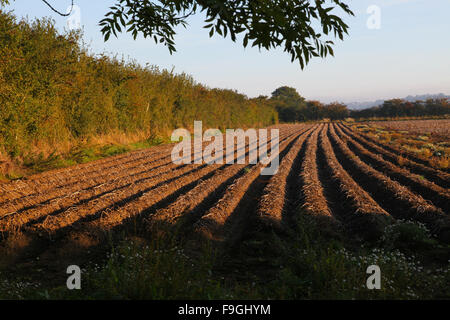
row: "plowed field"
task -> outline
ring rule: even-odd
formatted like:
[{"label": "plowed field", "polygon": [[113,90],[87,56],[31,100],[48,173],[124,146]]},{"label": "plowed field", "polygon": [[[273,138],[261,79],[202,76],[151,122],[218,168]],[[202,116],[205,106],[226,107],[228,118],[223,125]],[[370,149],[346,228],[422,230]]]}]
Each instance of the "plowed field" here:
[{"label": "plowed field", "polygon": [[[18,233],[40,243],[33,255],[57,248],[82,235],[101,242],[107,234],[128,227],[153,232],[159,228],[173,227],[193,236],[206,237],[220,242],[237,241],[253,231],[269,228],[278,230],[289,229],[291,219],[296,215],[309,214],[341,232],[369,239],[376,239],[387,225],[398,219],[410,219],[422,222],[442,241],[450,242],[450,174],[410,159],[403,160],[402,165],[397,164],[395,151],[338,123],[280,125],[280,168],[275,176],[263,176],[259,174],[264,165],[234,164],[189,164],[177,165],[171,162],[172,144],[121,155],[82,165],[48,172],[0,185],[0,225],[1,243]],[[246,153],[256,146],[246,145]]]}]

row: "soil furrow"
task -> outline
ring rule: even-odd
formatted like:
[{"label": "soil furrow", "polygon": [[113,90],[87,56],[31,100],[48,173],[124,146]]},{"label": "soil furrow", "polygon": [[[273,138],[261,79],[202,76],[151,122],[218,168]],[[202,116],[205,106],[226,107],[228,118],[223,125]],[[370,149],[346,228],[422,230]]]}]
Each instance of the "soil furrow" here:
[{"label": "soil furrow", "polygon": [[371,194],[373,198],[395,218],[406,219],[413,219],[424,223],[431,229],[433,233],[438,235],[440,239],[446,242],[450,242],[450,218],[445,215],[443,211],[437,208],[425,200],[419,195],[413,193],[407,188],[392,180],[359,159],[339,138],[332,127],[328,134],[329,138],[333,141],[333,148],[338,160],[346,170],[352,174],[353,179],[366,190]]},{"label": "soil furrow", "polygon": [[342,140],[347,143],[347,145],[361,160],[394,180],[407,187],[412,191],[420,194],[423,198],[432,202],[435,206],[440,207],[443,211],[448,213],[450,206],[450,191],[434,184],[431,182],[418,175],[413,174],[407,170],[396,166],[391,163],[386,161],[380,156],[376,156],[346,134],[337,127],[336,128],[337,132]]},{"label": "soil furrow", "polygon": [[336,157],[331,144],[326,133],[333,129],[331,124],[326,129],[321,131],[321,139],[322,149],[324,150],[325,160],[331,173],[331,177],[339,187],[341,199],[346,205],[345,209],[350,211],[339,214],[343,219],[344,227],[351,232],[355,232],[365,238],[370,240],[379,238],[387,225],[393,221],[390,215],[382,208],[378,204],[371,196],[371,195],[361,188],[343,167]]},{"label": "soil furrow", "polygon": [[[255,210],[258,199],[258,193],[261,192],[270,179],[268,176],[261,176],[260,173],[264,165],[260,163],[252,167],[249,172],[237,180],[234,184],[229,187],[227,191],[217,204],[206,213],[195,225],[195,231],[200,234],[211,239],[219,240],[223,239],[224,233],[224,228],[231,215],[235,216],[239,216],[237,208],[239,204],[246,203],[248,210]],[[310,130],[309,128],[306,132],[300,133],[289,139],[280,145],[279,155],[281,159],[296,139]],[[243,201],[246,195],[255,201]],[[253,196],[249,196],[249,192],[253,193]],[[244,225],[241,222],[241,227]]]},{"label": "soil furrow", "polygon": [[[450,173],[450,169],[440,169],[434,168],[432,164],[428,161],[424,159],[420,158],[416,155],[406,150],[402,149],[383,143],[368,135],[363,133],[359,132],[359,136],[374,144],[388,153],[396,155],[397,157],[400,156],[404,159],[408,160],[411,164],[421,168],[428,168],[437,173],[442,174],[446,177],[447,181],[449,181]],[[345,126],[349,130],[353,130],[344,124],[341,125]]]},{"label": "soil furrow", "polygon": [[[287,196],[286,198],[287,179],[294,162],[294,160],[300,151],[305,141],[306,136],[304,135],[297,139],[286,155],[282,160],[279,167],[278,173],[271,177],[269,182],[264,189],[258,205],[258,208],[256,214],[261,223],[279,228],[281,227],[282,218],[284,214],[283,210],[286,206]],[[317,134],[318,127],[311,135]]]},{"label": "soil furrow", "polygon": [[429,180],[438,185],[446,189],[450,188],[450,175],[430,167],[423,165],[402,157],[397,154],[388,151],[384,149],[378,145],[366,139],[361,135],[346,127],[342,125],[339,126],[356,141],[370,151],[383,157],[387,161],[391,162],[398,166],[407,168],[411,172],[415,174],[422,175]]},{"label": "soil furrow", "polygon": [[[156,179],[149,180],[144,183],[133,183],[117,192],[109,193],[105,195],[100,199],[96,199],[96,201],[91,201],[84,204],[75,206],[56,215],[46,216],[45,221],[38,224],[37,228],[50,231],[64,227],[73,223],[85,215],[92,215],[95,217],[99,215],[99,212],[105,212],[114,207],[120,207],[120,203],[126,203],[132,200],[140,198],[147,193],[157,193],[165,187],[169,183],[176,185],[177,181],[181,182],[187,179],[189,180],[191,176],[197,176],[197,171],[201,172],[219,168],[222,165],[215,165],[211,168],[205,168],[206,165],[186,165],[180,167],[183,169],[172,171],[167,171]],[[177,174],[178,170],[182,174]]]},{"label": "soil furrow", "polygon": [[[226,189],[227,186],[244,174],[246,170],[249,170],[250,166],[236,164],[234,165],[227,165],[217,170],[213,177],[207,180],[203,181],[188,193],[180,196],[177,200],[168,207],[157,211],[149,217],[149,223],[152,228],[155,225],[166,224],[173,225],[179,221],[183,217],[185,221],[187,220],[191,222],[197,219],[201,213],[207,210],[208,203],[213,206],[214,201],[218,199]],[[248,145],[244,156],[249,155],[249,150]],[[280,140],[282,142],[284,138]]]},{"label": "soil furrow", "polygon": [[300,174],[300,178],[302,182],[302,187],[301,192],[303,200],[303,208],[305,213],[318,217],[325,216],[332,218],[331,212],[326,200],[322,186],[319,179],[317,164],[317,158],[318,136],[323,128],[322,126],[319,130],[314,132],[309,138],[306,144],[306,155],[301,168]]}]

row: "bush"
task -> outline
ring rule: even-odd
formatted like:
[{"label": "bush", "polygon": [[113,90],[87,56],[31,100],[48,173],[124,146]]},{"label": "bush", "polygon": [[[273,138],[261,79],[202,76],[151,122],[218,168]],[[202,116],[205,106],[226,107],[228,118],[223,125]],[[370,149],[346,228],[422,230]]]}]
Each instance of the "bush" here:
[{"label": "bush", "polygon": [[69,151],[72,147],[93,137],[121,136],[167,137],[176,127],[192,128],[194,120],[203,120],[204,127],[214,128],[261,127],[277,123],[277,113],[267,100],[261,99],[251,99],[232,90],[210,89],[196,82],[187,74],[177,74],[151,66],[143,67],[133,61],[129,62],[102,54],[93,56],[80,44],[82,37],[81,32],[58,33],[52,20],[44,19],[32,21],[17,21],[14,15],[0,10],[0,104],[2,108],[0,115],[0,151],[19,161],[41,152],[44,158],[51,154],[55,155]]},{"label": "bush", "polygon": [[394,224],[388,225],[385,229],[381,240],[384,247],[389,249],[393,249],[395,248],[407,250],[422,249],[437,243],[432,239],[429,231],[425,225],[417,221],[397,220]]}]

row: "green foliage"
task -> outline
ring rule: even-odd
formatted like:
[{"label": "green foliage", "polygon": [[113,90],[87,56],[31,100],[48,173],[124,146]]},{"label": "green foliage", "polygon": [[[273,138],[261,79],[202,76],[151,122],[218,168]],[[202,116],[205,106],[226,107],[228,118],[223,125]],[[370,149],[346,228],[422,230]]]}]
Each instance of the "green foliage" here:
[{"label": "green foliage", "polygon": [[18,22],[12,14],[0,11],[0,151],[13,158],[22,160],[32,155],[43,153],[44,157],[67,149],[67,145],[76,145],[93,137],[119,134],[152,137],[165,137],[178,127],[192,128],[194,120],[203,119],[204,126],[212,128],[249,127],[258,127],[274,124],[277,120],[276,110],[266,101],[249,98],[232,90],[210,89],[196,82],[187,74],[177,74],[151,66],[143,67],[134,62],[128,62],[103,55],[93,55],[80,45],[82,35],[78,32],[59,34],[50,20],[43,19],[30,22],[23,20]]},{"label": "green foliage", "polygon": [[333,120],[341,120],[348,117],[349,111],[345,105],[337,102],[326,105],[324,105],[318,101],[305,101],[305,98],[299,95],[295,88],[284,86],[275,90],[272,94],[271,100],[279,114],[280,120],[284,122],[306,121],[313,120],[320,120],[326,118]]},{"label": "green foliage", "polygon": [[[408,256],[397,250],[391,251],[377,248],[362,250],[356,253],[344,248],[317,246],[307,249],[292,249],[289,261],[284,264],[277,281],[278,287],[274,284],[271,292],[276,297],[288,297],[292,299],[409,299],[421,299],[448,298],[450,293],[447,284],[450,279],[449,269],[426,267],[414,256]],[[381,270],[381,290],[369,290],[366,286],[366,281],[369,275],[365,272],[370,265],[378,265]]]},{"label": "green foliage", "polygon": [[274,102],[277,110],[279,114],[280,119],[285,122],[289,122],[299,120],[304,120],[302,116],[302,112],[306,106],[305,99],[299,95],[295,88],[284,86],[275,90],[272,94],[272,99]]},{"label": "green foliage", "polygon": [[[352,243],[337,235],[332,236],[312,217],[305,215],[301,210],[292,226],[296,230],[282,237],[274,233],[262,232],[240,243],[240,252],[230,255],[216,250],[207,243],[196,243],[192,246],[172,235],[154,236],[145,239],[130,235],[112,246],[104,257],[92,261],[82,267],[83,284],[81,290],[68,291],[62,279],[60,284],[42,282],[42,268],[38,276],[33,277],[31,273],[18,278],[0,270],[0,298],[13,299],[443,299],[448,299],[450,295],[448,284],[450,280],[450,272],[447,259],[436,265],[436,258],[427,264],[422,259],[423,253],[431,247],[410,247],[410,252],[406,253],[397,248],[377,247],[365,247],[359,243]],[[400,222],[386,233],[386,241],[401,239],[395,235],[411,233],[400,229],[413,230],[412,237],[407,236],[406,241],[427,237],[427,231],[420,225],[407,222]],[[381,272],[381,290],[369,290],[366,286],[367,268],[372,265],[379,265]],[[444,255],[449,250],[434,253]]]},{"label": "green foliage", "polygon": [[290,54],[292,61],[298,60],[302,70],[312,57],[325,57],[329,54],[334,55],[332,47],[333,41],[321,38],[332,34],[343,41],[344,34],[348,33],[348,27],[341,18],[331,12],[336,8],[340,9],[343,14],[354,15],[349,7],[340,0],[330,0],[328,5],[325,1],[290,0],[278,1],[224,0],[162,0],[156,1],[116,0],[116,4],[112,6],[104,19],[99,22],[106,42],[112,34],[116,35],[123,30],[131,33],[135,39],[140,34],[146,37],[153,38],[156,43],[162,43],[168,47],[170,53],[176,51],[174,42],[175,28],[180,25],[186,28],[188,17],[198,12],[205,12],[206,16],[204,28],[210,29],[210,38],[216,33],[224,37],[229,34],[232,41],[236,41],[238,35],[243,35],[243,46],[247,47],[250,41],[255,46],[269,50],[273,48],[284,47],[284,51]]},{"label": "green foliage", "polygon": [[332,120],[342,120],[348,117],[349,113],[349,112],[346,105],[345,105],[341,103],[335,102],[329,104],[325,106],[324,111],[324,116],[331,119]]},{"label": "green foliage", "polygon": [[450,103],[449,99],[443,98],[438,99],[429,99],[425,101],[421,101],[411,102],[400,99],[394,99],[385,101],[382,105],[361,110],[351,110],[350,116],[357,119],[374,118],[391,118],[436,116],[441,117],[446,115],[450,115]]},{"label": "green foliage", "polygon": [[383,246],[389,249],[394,249],[394,248],[406,250],[427,249],[437,244],[436,240],[432,239],[431,234],[424,224],[419,222],[399,220],[395,223],[387,226],[381,239]]},{"label": "green foliage", "polygon": [[[257,254],[268,260],[262,262],[265,266],[272,265],[278,269],[272,281],[266,274],[263,286],[257,286],[260,295],[265,298],[282,299],[415,299],[446,298],[450,297],[450,292],[447,284],[450,279],[450,270],[448,266],[448,247],[435,252],[444,257],[443,259],[430,259],[426,265],[422,259],[431,248],[437,250],[441,246],[430,238],[430,234],[423,225],[411,222],[399,221],[391,228],[386,228],[384,242],[367,248],[359,242],[354,243],[326,229],[321,221],[299,210],[293,226],[295,230],[285,239],[271,240],[268,235],[262,235],[265,255]],[[371,265],[378,265],[381,270],[381,290],[368,290],[366,286],[367,275],[366,270]],[[401,246],[389,247],[385,244],[395,238]],[[249,251],[258,250],[256,246]],[[438,263],[438,267],[429,262]],[[413,245],[419,243],[428,245]]]},{"label": "green foliage", "polygon": [[147,299],[151,300],[166,299],[209,299],[223,296],[224,292],[221,282],[211,278],[211,271],[214,257],[212,253],[207,251],[202,253],[202,259],[198,260],[188,256],[183,248],[178,247],[170,242],[162,243],[155,241],[148,243],[135,240],[123,241],[109,253],[106,261],[103,265],[93,264],[86,269],[85,274],[87,286],[84,291],[89,293],[89,298],[108,299]]}]

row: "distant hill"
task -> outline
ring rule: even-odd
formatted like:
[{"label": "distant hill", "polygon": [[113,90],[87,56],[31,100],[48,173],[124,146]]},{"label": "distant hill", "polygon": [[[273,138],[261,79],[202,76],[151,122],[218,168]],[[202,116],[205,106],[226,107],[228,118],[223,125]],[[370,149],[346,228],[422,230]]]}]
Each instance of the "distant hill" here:
[{"label": "distant hill", "polygon": [[[376,106],[383,104],[385,100],[377,100],[376,101],[364,102],[354,102],[346,103],[349,109],[355,110],[359,110]],[[401,99],[412,102],[419,100],[436,99],[441,98],[445,98],[450,99],[450,96],[442,93],[438,93],[440,94],[428,94],[412,96],[410,95]],[[390,100],[391,99],[386,99],[386,100]]]}]

